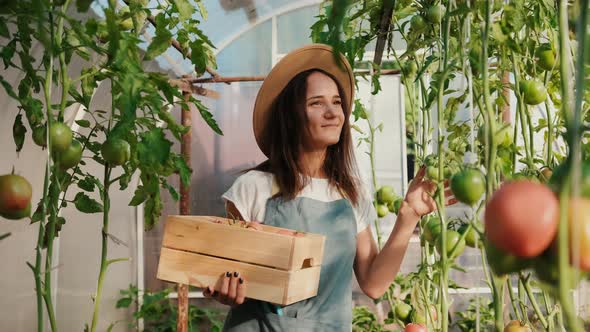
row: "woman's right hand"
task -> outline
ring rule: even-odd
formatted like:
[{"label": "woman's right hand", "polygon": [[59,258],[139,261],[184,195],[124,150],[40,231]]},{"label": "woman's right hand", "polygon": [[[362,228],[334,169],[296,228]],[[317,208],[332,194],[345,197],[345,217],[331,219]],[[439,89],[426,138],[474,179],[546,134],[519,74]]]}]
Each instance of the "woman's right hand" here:
[{"label": "woman's right hand", "polygon": [[223,304],[233,307],[244,303],[246,291],[246,280],[237,272],[227,272],[220,277],[219,283],[221,286],[219,291],[215,291],[212,286],[207,286],[203,292],[203,295],[207,298],[212,298]]}]

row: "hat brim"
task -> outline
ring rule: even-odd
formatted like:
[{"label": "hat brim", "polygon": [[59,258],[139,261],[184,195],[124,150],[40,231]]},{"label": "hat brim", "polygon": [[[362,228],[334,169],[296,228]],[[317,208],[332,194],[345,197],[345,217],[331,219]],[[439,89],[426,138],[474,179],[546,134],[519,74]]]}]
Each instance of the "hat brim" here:
[{"label": "hat brim", "polygon": [[269,146],[264,140],[263,136],[264,130],[268,124],[272,105],[274,101],[294,76],[302,72],[313,69],[320,69],[334,76],[343,89],[345,96],[342,96],[350,109],[352,105],[354,94],[354,75],[351,67],[347,60],[343,55],[339,54],[342,61],[340,66],[335,60],[331,46],[323,44],[311,44],[295,50],[291,52],[281,59],[272,69],[263,82],[256,99],[253,114],[253,128],[256,141],[259,147],[264,154],[269,158],[270,152]]}]

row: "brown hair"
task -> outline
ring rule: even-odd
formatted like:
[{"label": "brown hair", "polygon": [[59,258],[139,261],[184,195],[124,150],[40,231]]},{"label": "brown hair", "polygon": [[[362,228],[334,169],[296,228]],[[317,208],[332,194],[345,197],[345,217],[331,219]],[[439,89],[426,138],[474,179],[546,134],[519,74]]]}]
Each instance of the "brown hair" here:
[{"label": "brown hair", "polygon": [[[266,126],[263,133],[263,138],[269,145],[269,159],[251,169],[272,173],[275,177],[279,190],[278,196],[288,200],[295,198],[300,191],[309,183],[311,177],[299,175],[303,172],[297,162],[301,153],[301,148],[307,128],[306,105],[307,81],[308,76],[314,72],[320,72],[328,76],[336,83],[340,95],[344,96],[343,88],[333,75],[319,69],[312,69],[297,74],[287,85],[272,104],[269,121],[270,125]],[[339,142],[328,147],[323,168],[328,177],[329,184],[339,190],[353,205],[357,205],[359,198],[358,181],[359,177],[353,152],[349,118],[351,105],[342,97],[342,108],[345,114]]]}]

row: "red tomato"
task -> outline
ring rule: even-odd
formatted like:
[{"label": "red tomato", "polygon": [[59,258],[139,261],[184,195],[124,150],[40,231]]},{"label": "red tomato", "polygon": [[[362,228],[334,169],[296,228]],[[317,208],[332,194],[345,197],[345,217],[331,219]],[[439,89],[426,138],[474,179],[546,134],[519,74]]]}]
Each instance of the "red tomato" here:
[{"label": "red tomato", "polygon": [[422,324],[411,323],[405,326],[404,332],[428,332],[428,331],[427,327],[423,324]]},{"label": "red tomato", "polygon": [[554,193],[545,185],[524,180],[505,183],[492,196],[486,207],[485,214],[485,227],[486,237],[498,248],[510,254],[520,257],[534,257],[539,255],[551,244],[557,233],[559,213],[559,207],[558,200]]}]

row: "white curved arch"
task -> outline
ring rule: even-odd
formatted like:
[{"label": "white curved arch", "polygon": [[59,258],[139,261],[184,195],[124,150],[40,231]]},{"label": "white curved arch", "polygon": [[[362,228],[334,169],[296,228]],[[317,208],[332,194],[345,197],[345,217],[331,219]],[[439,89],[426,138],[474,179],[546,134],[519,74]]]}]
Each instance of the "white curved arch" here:
[{"label": "white curved arch", "polygon": [[320,4],[323,0],[300,0],[302,1],[297,1],[279,8],[271,13],[261,17],[257,19],[254,23],[246,25],[246,26],[222,41],[218,44],[214,52],[215,57],[216,56],[234,41],[247,32],[253,29],[259,25],[275,17],[300,9]]}]

